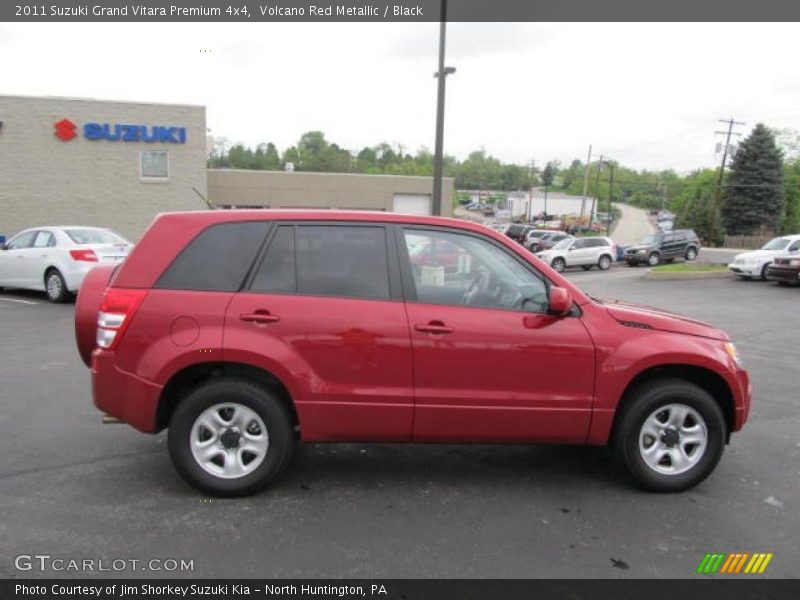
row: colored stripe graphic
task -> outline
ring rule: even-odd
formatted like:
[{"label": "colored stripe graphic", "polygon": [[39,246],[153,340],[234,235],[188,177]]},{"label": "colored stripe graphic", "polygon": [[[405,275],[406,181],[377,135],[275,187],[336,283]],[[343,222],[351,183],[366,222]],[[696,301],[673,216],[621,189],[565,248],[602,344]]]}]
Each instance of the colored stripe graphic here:
[{"label": "colored stripe graphic", "polygon": [[745,574],[760,574],[764,572],[774,555],[773,553],[706,553],[696,571],[697,573],[706,574],[738,574],[743,572]]}]

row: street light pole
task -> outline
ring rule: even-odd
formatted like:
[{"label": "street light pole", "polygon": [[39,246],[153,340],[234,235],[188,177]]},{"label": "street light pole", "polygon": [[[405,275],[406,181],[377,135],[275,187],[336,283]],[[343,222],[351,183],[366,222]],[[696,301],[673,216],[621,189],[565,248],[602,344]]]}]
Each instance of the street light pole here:
[{"label": "street light pole", "polygon": [[613,193],[614,171],[614,163],[609,161],[610,174],[609,197],[609,203],[607,217],[607,237],[610,237],[611,220],[612,210]]},{"label": "street light pole", "polygon": [[433,215],[442,215],[442,188],[443,166],[443,141],[446,76],[455,72],[455,68],[445,66],[446,20],[446,0],[441,0],[441,10],[438,71],[434,75],[438,80],[437,103],[436,130],[434,162],[432,208]]}]

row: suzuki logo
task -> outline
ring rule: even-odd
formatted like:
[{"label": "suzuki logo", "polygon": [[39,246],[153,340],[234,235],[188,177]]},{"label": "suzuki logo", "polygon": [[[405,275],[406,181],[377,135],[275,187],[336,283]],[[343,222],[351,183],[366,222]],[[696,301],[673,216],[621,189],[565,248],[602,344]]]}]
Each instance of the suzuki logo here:
[{"label": "suzuki logo", "polygon": [[55,135],[63,141],[68,141],[76,137],[76,125],[68,119],[63,119],[55,123]]}]

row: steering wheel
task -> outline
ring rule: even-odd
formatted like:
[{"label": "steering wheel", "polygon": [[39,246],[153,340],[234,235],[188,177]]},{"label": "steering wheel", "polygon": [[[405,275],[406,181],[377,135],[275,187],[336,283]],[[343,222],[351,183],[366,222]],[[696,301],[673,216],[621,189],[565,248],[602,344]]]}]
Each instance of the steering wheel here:
[{"label": "steering wheel", "polygon": [[468,284],[466,289],[460,300],[460,305],[469,305],[474,297],[481,292],[488,290],[491,274],[486,270],[478,270]]}]

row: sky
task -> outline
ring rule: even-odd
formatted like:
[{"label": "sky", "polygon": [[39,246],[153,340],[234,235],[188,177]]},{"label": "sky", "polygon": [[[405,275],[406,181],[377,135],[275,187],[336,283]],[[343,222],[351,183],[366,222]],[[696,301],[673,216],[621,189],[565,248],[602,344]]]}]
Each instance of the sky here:
[{"label": "sky", "polygon": [[[800,71],[796,66],[800,23],[775,24],[449,23],[447,30],[447,63],[458,71],[447,79],[444,151],[461,159],[481,148],[505,162],[542,166],[549,160],[586,160],[588,147],[633,168],[689,170],[717,164],[715,131],[725,126],[717,120],[732,117],[747,124],[737,130],[746,134],[759,120],[772,127],[800,129]],[[386,141],[411,152],[434,145],[438,23],[365,23],[127,24],[0,23],[0,94],[39,95],[206,105],[210,135],[250,145],[272,141],[281,150],[295,144],[305,131],[322,130],[328,140],[354,151]]]}]

